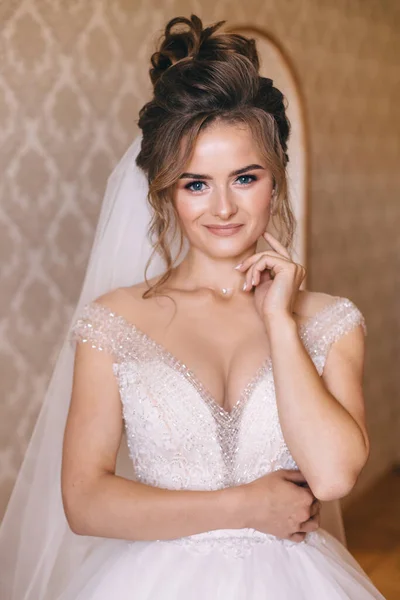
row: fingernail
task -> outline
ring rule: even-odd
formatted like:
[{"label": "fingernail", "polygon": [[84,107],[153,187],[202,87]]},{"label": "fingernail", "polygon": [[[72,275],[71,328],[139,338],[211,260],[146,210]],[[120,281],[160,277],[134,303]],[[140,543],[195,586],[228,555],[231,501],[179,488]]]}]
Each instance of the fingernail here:
[{"label": "fingernail", "polygon": [[237,265],[233,268],[236,269],[240,269],[243,264],[244,263],[241,263]]},{"label": "fingernail", "polygon": [[253,278],[252,281],[252,286],[255,286],[255,282]]},{"label": "fingernail", "polygon": [[242,289],[244,292],[247,288],[247,284],[245,282]]}]

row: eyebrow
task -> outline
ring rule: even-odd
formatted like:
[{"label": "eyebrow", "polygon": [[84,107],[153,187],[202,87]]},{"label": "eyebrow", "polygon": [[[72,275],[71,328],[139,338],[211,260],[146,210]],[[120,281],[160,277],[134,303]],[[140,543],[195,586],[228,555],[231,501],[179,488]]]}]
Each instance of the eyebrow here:
[{"label": "eyebrow", "polygon": [[[234,171],[230,172],[228,176],[230,177],[239,175],[251,170],[262,169],[260,170],[265,170],[265,168],[258,164],[252,164]],[[198,174],[185,172],[180,175],[179,179],[212,179],[212,176],[207,174]]]}]

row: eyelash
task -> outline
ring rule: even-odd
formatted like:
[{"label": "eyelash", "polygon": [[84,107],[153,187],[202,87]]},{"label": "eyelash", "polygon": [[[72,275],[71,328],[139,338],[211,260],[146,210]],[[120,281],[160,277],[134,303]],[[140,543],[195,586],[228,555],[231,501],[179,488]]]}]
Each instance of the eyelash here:
[{"label": "eyelash", "polygon": [[[191,182],[184,186],[185,188],[194,193],[199,193],[203,191],[204,190],[195,190],[191,189],[191,185],[192,186],[199,183],[204,184],[205,182],[201,180],[196,180]],[[248,185],[252,182],[257,180],[257,177],[254,175],[247,174],[245,175],[240,175],[237,179],[236,181],[241,178],[248,178],[251,180],[247,183],[241,184],[245,186]]]}]

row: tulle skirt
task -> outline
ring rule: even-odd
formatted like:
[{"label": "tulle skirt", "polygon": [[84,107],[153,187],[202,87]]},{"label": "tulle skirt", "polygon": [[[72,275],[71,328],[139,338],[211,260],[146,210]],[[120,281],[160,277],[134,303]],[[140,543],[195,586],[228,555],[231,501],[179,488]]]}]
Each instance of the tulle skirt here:
[{"label": "tulle skirt", "polygon": [[300,543],[283,540],[250,529],[236,530],[219,530],[175,540],[162,541],[128,542],[117,540],[105,540],[82,565],[58,600],[265,600],[364,600],[384,599],[345,547],[321,527],[317,532],[311,533]]}]

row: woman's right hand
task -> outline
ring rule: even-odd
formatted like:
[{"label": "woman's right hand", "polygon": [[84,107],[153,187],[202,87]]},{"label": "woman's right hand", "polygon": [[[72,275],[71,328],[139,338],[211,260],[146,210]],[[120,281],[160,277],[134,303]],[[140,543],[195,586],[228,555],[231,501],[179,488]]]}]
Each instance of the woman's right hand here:
[{"label": "woman's right hand", "polygon": [[319,528],[320,516],[320,503],[312,493],[300,471],[281,469],[268,474],[247,484],[238,486],[242,493],[242,505],[245,527],[252,528],[278,537],[300,542],[304,540],[306,533],[314,531]]}]

